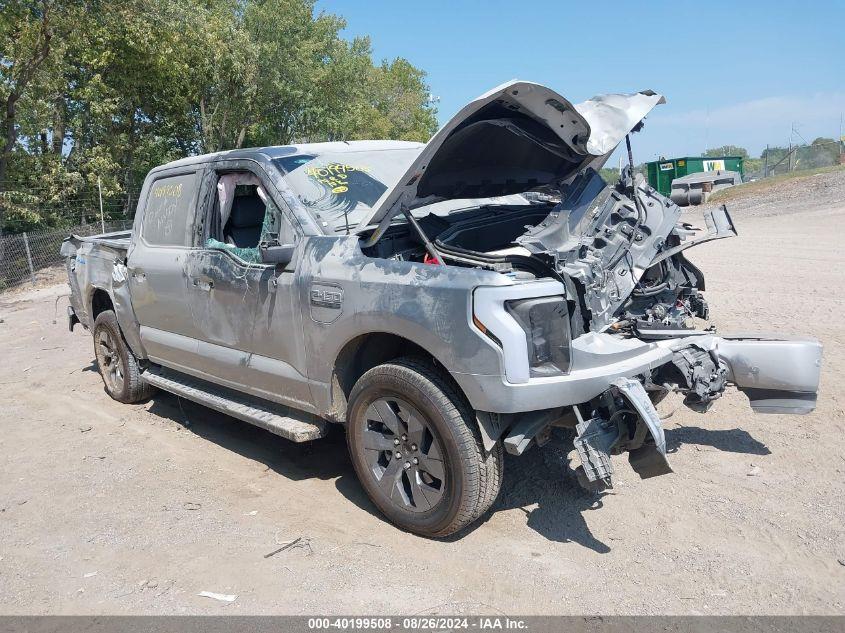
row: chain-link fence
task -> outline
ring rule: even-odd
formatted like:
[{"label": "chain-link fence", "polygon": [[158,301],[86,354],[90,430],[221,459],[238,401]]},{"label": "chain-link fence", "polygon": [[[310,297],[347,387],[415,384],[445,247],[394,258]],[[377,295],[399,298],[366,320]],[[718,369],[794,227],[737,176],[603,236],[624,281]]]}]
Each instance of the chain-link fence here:
[{"label": "chain-link fence", "polygon": [[116,193],[101,192],[97,186],[84,188],[74,187],[61,188],[56,186],[5,181],[0,183],[0,213],[3,219],[3,234],[19,234],[24,231],[33,232],[51,227],[66,226],[81,226],[98,223],[103,220],[107,223],[132,219],[139,195],[138,190]]},{"label": "chain-link fence", "polygon": [[[24,282],[35,282],[37,272],[51,266],[61,263],[60,248],[63,240],[70,234],[88,236],[101,233],[104,229],[101,223],[80,225],[66,228],[4,236],[0,238],[0,291]],[[131,228],[131,220],[106,222],[105,231],[117,231]]]},{"label": "chain-link fence", "polygon": [[787,173],[829,167],[845,163],[845,146],[842,141],[816,141],[810,144],[793,145],[785,147],[767,146],[759,159],[745,159],[745,180],[753,180],[782,175]]}]

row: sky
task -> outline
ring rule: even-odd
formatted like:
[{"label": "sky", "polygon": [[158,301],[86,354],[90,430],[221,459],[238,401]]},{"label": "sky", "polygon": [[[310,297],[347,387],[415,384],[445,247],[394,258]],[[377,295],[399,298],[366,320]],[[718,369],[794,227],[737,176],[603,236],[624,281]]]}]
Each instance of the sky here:
[{"label": "sky", "polygon": [[845,1],[766,2],[748,1],[666,2],[655,0],[633,3],[554,0],[488,1],[317,0],[317,9],[340,15],[348,21],[343,36],[369,35],[375,60],[403,57],[427,72],[432,94],[437,97],[438,118],[442,125],[464,104],[498,84],[514,78],[544,83],[575,104],[597,94],[652,89],[666,96],[667,104],[657,107],[648,118],[643,131],[632,138],[636,163],[666,157],[700,154],[706,148],[730,144],[746,147],[755,157],[769,144],[786,146],[790,142],[810,141],[819,136],[838,138],[845,109]]}]

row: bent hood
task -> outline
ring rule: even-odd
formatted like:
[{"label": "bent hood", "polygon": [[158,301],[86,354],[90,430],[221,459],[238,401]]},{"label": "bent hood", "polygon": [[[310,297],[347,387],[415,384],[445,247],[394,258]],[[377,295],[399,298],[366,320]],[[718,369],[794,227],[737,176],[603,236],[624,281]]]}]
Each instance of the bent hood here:
[{"label": "bent hood", "polygon": [[547,87],[531,82],[511,81],[491,90],[468,104],[434,135],[394,188],[384,194],[368,215],[360,220],[359,230],[379,223],[381,231],[403,207],[410,209],[449,199],[485,198],[520,193],[547,185],[562,184],[588,165],[597,168],[633,128],[657,105],[666,101],[663,97],[651,91],[628,94],[601,95],[575,105]]}]

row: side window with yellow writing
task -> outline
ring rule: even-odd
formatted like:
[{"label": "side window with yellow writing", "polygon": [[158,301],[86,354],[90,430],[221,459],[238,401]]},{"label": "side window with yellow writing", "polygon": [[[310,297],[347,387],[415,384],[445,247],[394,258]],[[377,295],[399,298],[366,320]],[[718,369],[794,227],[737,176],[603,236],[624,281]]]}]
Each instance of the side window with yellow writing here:
[{"label": "side window with yellow writing", "polygon": [[145,240],[152,245],[189,246],[189,227],[193,219],[195,194],[198,183],[198,174],[194,173],[156,179],[153,183],[148,194],[144,212],[142,234]]}]

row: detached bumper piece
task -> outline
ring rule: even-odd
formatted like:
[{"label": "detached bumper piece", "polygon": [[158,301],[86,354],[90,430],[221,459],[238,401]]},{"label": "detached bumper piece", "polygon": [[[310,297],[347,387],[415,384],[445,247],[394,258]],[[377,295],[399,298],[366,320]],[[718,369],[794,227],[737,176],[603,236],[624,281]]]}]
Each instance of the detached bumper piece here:
[{"label": "detached bumper piece", "polygon": [[577,436],[573,442],[582,464],[582,468],[578,472],[579,482],[584,488],[597,491],[607,488],[612,488],[612,478],[613,468],[610,456],[610,452],[619,439],[619,428],[609,421],[598,417],[579,422],[576,426]]},{"label": "detached bumper piece", "polygon": [[757,413],[780,414],[808,414],[815,408],[820,377],[822,346],[816,339],[796,338],[769,339],[762,337],[740,336],[723,336],[718,345],[718,354],[727,369],[727,378],[748,396],[752,409]]},{"label": "detached bumper piece", "polygon": [[613,381],[612,386],[598,398],[593,409],[594,416],[587,420],[582,420],[578,407],[573,408],[580,419],[575,428],[578,434],[574,442],[582,465],[576,470],[581,486],[588,490],[597,491],[612,487],[613,468],[610,456],[628,452],[631,467],[644,479],[673,472],[666,457],[666,446],[664,434],[659,416],[642,384],[637,380],[622,377]]}]

